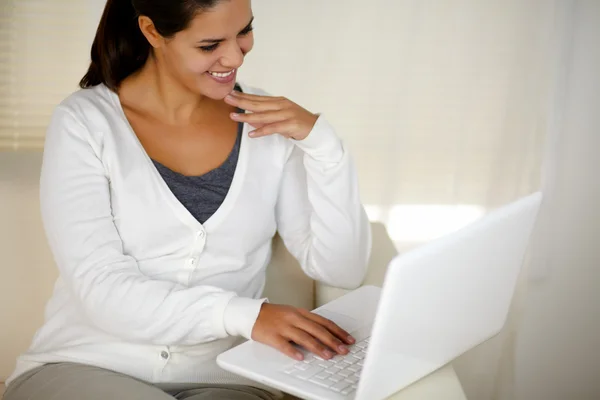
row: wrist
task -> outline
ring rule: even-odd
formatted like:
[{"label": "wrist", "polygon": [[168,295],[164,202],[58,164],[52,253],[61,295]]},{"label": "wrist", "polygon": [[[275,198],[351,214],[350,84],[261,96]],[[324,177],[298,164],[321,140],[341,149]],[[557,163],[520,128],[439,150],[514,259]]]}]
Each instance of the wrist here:
[{"label": "wrist", "polygon": [[255,299],[235,297],[229,301],[224,313],[224,326],[227,333],[231,336],[241,336],[247,339],[251,338],[252,331],[262,307],[267,300],[268,299]]}]

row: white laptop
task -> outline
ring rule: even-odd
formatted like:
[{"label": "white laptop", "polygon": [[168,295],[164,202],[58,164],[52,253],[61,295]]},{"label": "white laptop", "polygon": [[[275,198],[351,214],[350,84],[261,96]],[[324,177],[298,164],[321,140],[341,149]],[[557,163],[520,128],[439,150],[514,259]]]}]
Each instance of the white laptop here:
[{"label": "white laptop", "polygon": [[296,361],[263,344],[248,341],[220,355],[216,361],[224,369],[304,399],[383,399],[436,370],[463,353],[497,334],[504,325],[542,197],[541,193],[536,193],[492,212],[470,226],[397,257],[389,264],[383,287],[364,286],[313,311],[335,322],[354,336],[356,340],[349,354],[326,361],[305,352],[305,361]]}]

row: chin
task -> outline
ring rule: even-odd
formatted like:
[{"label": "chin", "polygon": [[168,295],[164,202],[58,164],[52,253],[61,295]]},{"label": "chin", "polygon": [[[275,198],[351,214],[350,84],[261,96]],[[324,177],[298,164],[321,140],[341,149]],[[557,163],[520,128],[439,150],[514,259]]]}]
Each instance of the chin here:
[{"label": "chin", "polygon": [[203,96],[212,100],[220,101],[224,100],[224,99],[230,91],[225,93],[219,93],[212,91],[202,91],[198,93]]},{"label": "chin", "polygon": [[197,88],[197,92],[202,95],[214,100],[223,100],[227,95],[233,91],[236,83],[234,80],[230,83],[225,84],[221,84],[210,82],[208,85],[204,84]]}]

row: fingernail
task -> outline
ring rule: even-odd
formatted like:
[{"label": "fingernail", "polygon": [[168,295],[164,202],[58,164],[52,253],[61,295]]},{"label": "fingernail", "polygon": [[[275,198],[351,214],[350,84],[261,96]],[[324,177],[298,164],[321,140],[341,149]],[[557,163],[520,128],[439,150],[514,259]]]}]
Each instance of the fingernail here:
[{"label": "fingernail", "polygon": [[237,113],[231,113],[231,117],[235,119],[239,118],[239,114]]},{"label": "fingernail", "polygon": [[340,345],[339,347],[338,345],[338,349],[341,353],[345,353],[344,354],[348,352],[348,348],[346,346],[342,345]]},{"label": "fingernail", "polygon": [[323,352],[323,356],[328,359],[333,357],[334,355],[330,351],[326,350],[324,351]]},{"label": "fingernail", "polygon": [[226,96],[226,99],[231,100],[235,99],[233,98],[235,97],[231,94],[230,94]]},{"label": "fingernail", "polygon": [[250,131],[249,134],[250,137],[252,137],[256,136],[256,132],[254,131]]},{"label": "fingernail", "polygon": [[355,343],[355,340],[352,336],[348,336],[347,339],[348,342],[351,343]]},{"label": "fingernail", "polygon": [[303,355],[300,353],[296,353],[295,356],[296,359],[300,361],[304,360],[303,359]]}]

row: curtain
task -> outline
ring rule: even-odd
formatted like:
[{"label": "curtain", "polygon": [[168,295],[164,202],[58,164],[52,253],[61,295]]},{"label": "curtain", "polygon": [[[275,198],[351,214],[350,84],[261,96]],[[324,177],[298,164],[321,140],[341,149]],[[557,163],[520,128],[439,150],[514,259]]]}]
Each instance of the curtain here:
[{"label": "curtain", "polygon": [[87,67],[91,40],[98,18],[98,9],[91,7],[89,1],[55,0],[1,0],[0,5],[0,151],[13,150],[33,150],[42,148],[45,130],[54,107],[66,96],[77,89],[78,80],[82,77]]}]

